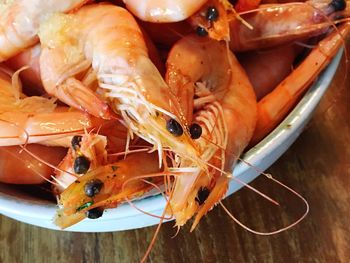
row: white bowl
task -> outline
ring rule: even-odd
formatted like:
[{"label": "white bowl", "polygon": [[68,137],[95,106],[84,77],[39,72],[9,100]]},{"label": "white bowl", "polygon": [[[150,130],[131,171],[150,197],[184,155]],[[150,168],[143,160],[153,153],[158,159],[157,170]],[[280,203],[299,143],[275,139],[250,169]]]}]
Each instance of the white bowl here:
[{"label": "white bowl", "polygon": [[[277,128],[262,141],[243,156],[244,160],[260,170],[263,171],[276,161],[290,146],[298,137],[311,117],[313,112],[327,89],[335,73],[341,59],[343,50],[340,50],[329,66],[328,66],[294,109]],[[57,207],[54,203],[33,197],[14,188],[8,185],[0,184],[0,213],[4,215],[23,222],[50,229],[59,229],[52,221]],[[68,231],[91,232],[105,232],[116,231],[139,228],[157,224],[159,223],[159,219],[145,215],[126,204],[116,208],[107,210],[101,218],[93,220],[87,219],[65,230]],[[144,210],[160,216],[165,205],[164,199],[159,195],[150,197],[135,202],[136,205]],[[252,169],[242,162],[239,162],[235,167],[233,173],[239,180],[248,183],[255,179],[259,174],[256,169]],[[227,195],[228,196],[240,189],[243,185],[232,179]]]}]

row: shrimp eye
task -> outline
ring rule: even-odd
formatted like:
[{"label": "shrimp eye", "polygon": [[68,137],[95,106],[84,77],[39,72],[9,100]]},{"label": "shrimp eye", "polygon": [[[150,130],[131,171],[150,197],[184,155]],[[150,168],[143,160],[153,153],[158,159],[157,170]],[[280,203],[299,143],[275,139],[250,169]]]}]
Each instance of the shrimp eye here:
[{"label": "shrimp eye", "polygon": [[341,11],[345,9],[346,7],[346,1],[344,0],[332,0],[329,5],[331,7],[335,10],[333,11]]},{"label": "shrimp eye", "polygon": [[172,134],[177,137],[182,135],[183,133],[183,129],[179,123],[174,119],[169,119],[167,122],[166,127],[168,131]]},{"label": "shrimp eye", "polygon": [[208,7],[206,15],[206,19],[209,21],[216,21],[218,19],[219,15],[219,14],[217,10],[215,7]]},{"label": "shrimp eye", "polygon": [[103,214],[103,210],[99,208],[95,208],[91,209],[86,212],[86,216],[90,219],[95,219],[100,218]]},{"label": "shrimp eye", "polygon": [[204,37],[208,35],[208,33],[205,28],[204,28],[200,26],[199,25],[196,29],[196,32],[198,36]]},{"label": "shrimp eye", "polygon": [[84,174],[88,171],[90,166],[90,162],[89,159],[84,156],[80,156],[76,158],[74,162],[74,172],[78,174]]},{"label": "shrimp eye", "polygon": [[101,180],[97,179],[93,179],[85,184],[84,189],[84,193],[85,191],[86,196],[91,197],[92,197],[99,193],[101,189],[103,186],[103,182]]},{"label": "shrimp eye", "polygon": [[209,189],[205,187],[201,187],[198,192],[197,195],[198,196],[194,199],[199,203],[197,204],[202,205],[207,199],[210,193]]},{"label": "shrimp eye", "polygon": [[75,150],[79,147],[82,140],[82,136],[78,135],[75,136],[74,135],[71,141],[72,148]]},{"label": "shrimp eye", "polygon": [[196,123],[194,123],[189,127],[189,131],[192,139],[196,139],[200,138],[200,137],[202,133],[202,129],[200,125]]}]

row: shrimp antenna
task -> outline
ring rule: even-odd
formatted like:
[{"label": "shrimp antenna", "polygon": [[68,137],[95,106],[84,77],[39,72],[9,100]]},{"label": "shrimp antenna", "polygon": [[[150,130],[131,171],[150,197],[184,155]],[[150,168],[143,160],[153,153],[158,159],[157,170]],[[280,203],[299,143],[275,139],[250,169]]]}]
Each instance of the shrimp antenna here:
[{"label": "shrimp antenna", "polygon": [[169,205],[171,210],[170,201],[172,197],[173,192],[171,192],[171,193],[168,200],[167,201],[162,214],[162,218],[161,218],[154,234],[150,244],[149,245],[145,254],[141,260],[141,263],[144,263],[149,255],[153,247],[159,232],[164,219],[166,212]]},{"label": "shrimp antenna", "polygon": [[[174,176],[175,176],[177,172],[170,172],[164,171],[164,172],[149,174],[136,176],[132,178],[130,178],[123,183],[121,192],[125,192],[124,191],[126,187],[131,181],[140,180],[144,181],[144,182],[156,187],[167,202],[171,199],[172,193],[168,199],[166,196],[160,188],[161,187],[157,186],[153,183],[147,180],[149,178],[159,177],[163,177],[167,175]],[[166,220],[170,220],[173,219],[172,215],[170,216],[172,217],[166,217],[153,214],[143,210],[139,208],[134,204],[132,202],[128,197],[124,197],[125,201],[131,206],[137,210],[147,215],[157,218],[162,218]]]},{"label": "shrimp antenna", "polygon": [[[153,174],[149,175],[137,176],[133,178],[131,178],[123,183],[122,190],[121,192],[123,192],[127,184],[131,182],[139,179],[144,182],[151,185],[156,188],[166,201],[167,202],[168,202],[168,198],[166,196],[160,188],[160,187],[153,183],[147,180],[147,178],[159,177],[159,176],[163,177],[165,175],[162,173],[158,174]],[[126,196],[124,199],[131,207],[139,211],[140,212],[149,216],[161,219],[170,220],[174,217],[170,216],[172,217],[165,217],[165,215],[160,216],[146,211],[138,207]]]},{"label": "shrimp antenna", "polygon": [[140,262],[142,263],[146,262],[146,260],[150,253],[155,243],[156,239],[158,235],[164,219],[165,214],[170,201],[168,200],[162,214],[162,218],[160,218],[160,220],[157,226],[156,230],[150,243],[146,251],[146,252]]},{"label": "shrimp antenna", "polygon": [[267,200],[276,205],[279,206],[279,203],[265,194],[253,187],[234,176],[230,173],[223,171],[215,166],[210,164],[207,165],[227,176],[227,178],[231,179],[238,182],[240,184],[246,187],[254,192],[258,194]]},{"label": "shrimp antenna", "polygon": [[232,215],[232,213],[225,207],[221,201],[219,201],[220,204],[224,210],[230,217],[232,219],[240,226],[246,230],[254,234],[266,236],[277,234],[287,230],[293,227],[298,224],[305,218],[309,211],[309,205],[306,199],[297,192],[281,182],[276,179],[271,176],[273,175],[263,173],[267,178],[272,180],[295,195],[303,201],[306,207],[306,209],[303,215],[298,219],[292,223],[285,227],[269,232],[262,232],[254,230],[250,228],[245,225]]},{"label": "shrimp antenna", "polygon": [[[67,173],[76,177],[77,177],[76,175],[69,172],[70,171],[65,171],[57,167],[42,159],[42,158],[28,150],[26,147],[26,146],[28,143],[30,136],[26,130],[20,127],[17,124],[6,120],[0,119],[0,121],[7,123],[16,127],[22,130],[25,136],[25,141],[23,145],[17,145],[22,149],[20,152],[24,151],[32,157],[51,168],[55,169],[54,170],[62,172]],[[51,181],[46,178],[45,179],[45,180],[53,184],[57,184],[56,183]],[[0,139],[3,138],[2,136]]]},{"label": "shrimp antenna", "polygon": [[[291,188],[274,178],[273,178],[271,174],[263,172],[263,171],[248,162],[241,158],[236,158],[240,161],[256,171],[256,172],[265,176],[279,185],[286,189],[290,192],[295,195],[299,198],[305,203],[306,209],[305,213],[297,220],[286,227],[270,232],[259,232],[249,228],[242,223],[231,214],[228,210],[222,203],[220,200],[220,204],[228,215],[238,224],[246,230],[259,235],[271,235],[279,233],[284,231],[296,225],[300,222],[305,218],[309,211],[309,205],[305,198],[302,196],[297,192]],[[247,187],[252,190],[258,193],[266,199],[272,202],[273,203],[275,203],[275,201],[269,197],[262,193],[258,191],[254,188],[236,178],[230,174],[225,172],[220,171],[220,169],[214,166],[209,164],[212,168],[216,169],[225,174],[230,178],[235,179],[239,182],[239,181]],[[276,201],[277,205],[280,205],[277,203]],[[219,145],[216,146],[220,147]]]},{"label": "shrimp antenna", "polygon": [[[51,181],[44,176],[40,173],[34,169],[33,172],[39,176],[40,177],[47,182],[52,184],[56,185],[58,184],[54,182],[52,181]],[[8,154],[11,155],[15,158],[20,162],[23,162],[23,159],[22,159],[17,155],[10,151],[5,148],[2,149]],[[31,161],[30,164],[32,164]]]}]

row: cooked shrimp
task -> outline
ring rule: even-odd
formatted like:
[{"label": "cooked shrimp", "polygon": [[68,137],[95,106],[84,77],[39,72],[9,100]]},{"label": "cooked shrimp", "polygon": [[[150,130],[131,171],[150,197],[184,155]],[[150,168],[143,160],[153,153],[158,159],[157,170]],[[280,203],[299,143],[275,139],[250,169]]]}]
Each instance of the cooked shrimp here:
[{"label": "cooked shrimp", "polygon": [[39,60],[41,52],[40,44],[35,45],[35,46],[28,48],[22,52],[4,62],[10,68],[15,71],[25,68],[25,70],[22,70],[20,74],[21,80],[23,84],[23,88],[26,94],[33,95],[42,95],[46,93],[42,85],[40,74]]},{"label": "cooked shrimp", "polygon": [[0,62],[5,60],[21,52],[21,51],[34,44],[38,41],[37,36],[40,22],[44,20],[49,13],[66,12],[78,8],[84,4],[89,0],[62,0],[58,1],[54,0],[19,0],[15,1],[3,0],[0,3],[0,28],[1,26],[0,35]]},{"label": "cooked shrimp", "polygon": [[162,47],[169,48],[177,41],[182,37],[190,33],[194,33],[194,30],[187,20],[178,22],[170,23],[159,23],[141,22],[141,25],[144,29],[150,36],[154,42]]},{"label": "cooked shrimp", "polygon": [[59,227],[64,228],[68,227],[86,218],[97,218],[96,215],[101,216],[104,208],[116,207],[127,200],[131,200],[140,197],[154,188],[154,185],[159,184],[164,181],[162,177],[149,178],[149,183],[145,180],[131,180],[141,175],[147,175],[159,172],[158,161],[155,154],[143,153],[136,153],[129,155],[123,160],[114,163],[101,166],[91,170],[77,180],[76,183],[71,184],[60,196],[59,203],[62,207],[57,213],[55,222]]},{"label": "cooked shrimp", "polygon": [[[53,169],[26,152],[19,146],[0,146],[0,165],[1,169],[0,178],[0,182],[12,184],[39,184],[45,182],[45,179],[49,179],[53,173]],[[59,147],[50,147],[34,144],[26,145],[26,149],[33,154],[43,156],[45,161],[53,165],[58,165],[66,153],[66,149]]]},{"label": "cooked shrimp", "polygon": [[85,129],[90,129],[92,128],[101,125],[103,121],[78,111],[72,110],[67,107],[57,106],[54,99],[50,99],[35,96],[27,97],[21,92],[19,84],[15,86],[16,80],[16,74],[12,78],[12,82],[10,77],[0,69],[0,131],[1,135],[0,140],[0,146],[18,145],[26,143],[44,143],[48,145],[54,145],[58,143],[61,145],[67,145],[66,140],[57,141],[57,139],[63,139],[70,135],[83,133]]},{"label": "cooked shrimp", "polygon": [[190,123],[194,123],[195,130],[202,129],[202,135],[198,138],[200,134],[192,130],[192,136],[198,137],[196,141],[202,155],[202,159],[210,163],[209,171],[199,171],[190,175],[182,175],[175,178],[174,192],[170,202],[171,209],[176,219],[176,225],[181,226],[190,218],[197,213],[192,229],[196,226],[202,216],[216,204],[226,193],[232,166],[249,142],[254,130],[256,119],[256,98],[252,87],[244,71],[234,56],[224,43],[191,35],[185,37],[175,44],[170,52],[167,62],[167,82],[174,93],[180,97],[185,115]]},{"label": "cooked shrimp", "polygon": [[239,1],[235,1],[234,6],[237,12],[241,12],[250,10],[258,7],[261,1],[262,0],[237,0]]},{"label": "cooked shrimp", "polygon": [[301,46],[289,44],[259,51],[251,51],[239,54],[238,55],[238,59],[245,70],[254,88],[258,101],[270,92],[286,77],[291,73],[294,61],[302,48]]},{"label": "cooked shrimp", "polygon": [[[43,87],[41,79],[39,61],[41,53],[41,47],[40,43],[28,48],[22,52],[4,62],[8,66],[15,71],[25,67],[26,69],[20,72],[21,80],[24,84],[25,91],[31,95],[41,95],[46,93]],[[152,41],[145,31],[143,34],[147,47],[150,58],[160,72],[164,72],[164,66],[161,61],[157,50]]]},{"label": "cooked shrimp", "polygon": [[[121,116],[131,135],[134,133],[150,143],[158,150],[161,161],[162,148],[166,147],[178,154],[195,160],[199,155],[186,129],[177,99],[169,90],[164,80],[148,56],[146,46],[140,29],[130,13],[123,8],[107,4],[84,6],[76,14],[68,15],[56,15],[47,20],[41,27],[39,34],[42,46],[42,53],[40,59],[41,77],[46,90],[68,104],[83,108],[92,114],[109,118],[104,104],[106,102],[117,113]],[[78,79],[78,73],[89,72],[89,75],[98,80],[98,84],[94,91]],[[202,161],[198,160],[199,166]],[[97,98],[101,103],[96,102]]]},{"label": "cooked shrimp", "polygon": [[350,28],[350,24],[344,24],[339,30],[335,31],[321,41],[317,45],[300,65],[288,76],[270,93],[258,102],[258,114],[257,125],[250,145],[254,145],[267,135],[271,131],[273,130],[292,108],[296,103],[300,97],[335,55],[343,43],[343,39],[349,34]]},{"label": "cooked shrimp", "polygon": [[68,151],[67,155],[65,157],[57,168],[58,168],[55,172],[55,180],[58,184],[54,186],[54,192],[57,194],[61,193],[64,190],[71,184],[80,176],[86,173],[90,170],[96,169],[97,167],[105,164],[107,160],[107,154],[106,150],[107,140],[105,136],[94,134],[90,134],[80,135],[72,137],[72,144]]},{"label": "cooked shrimp", "polygon": [[159,23],[176,22],[181,21],[186,19],[199,10],[201,6],[209,0],[179,0],[175,1],[171,0],[148,0],[144,1],[134,0],[123,0],[126,5],[126,8],[141,20],[150,22]]},{"label": "cooked shrimp", "polygon": [[226,0],[209,0],[202,6],[198,12],[189,18],[189,21],[195,29],[197,34],[203,37],[208,35],[211,39],[229,41],[230,39],[229,24],[230,20],[234,19],[239,18],[236,13],[232,5]]},{"label": "cooked shrimp", "polygon": [[[230,48],[234,51],[243,51],[266,48],[309,38],[313,36],[325,33],[337,20],[342,12],[337,12],[343,10],[346,6],[347,2],[344,0],[332,0],[328,1],[310,1],[303,3],[295,3],[279,4],[261,5],[256,10],[252,10],[241,14],[242,19],[252,26],[252,28],[248,28],[238,20],[230,20]],[[336,13],[336,16],[331,16]]]}]

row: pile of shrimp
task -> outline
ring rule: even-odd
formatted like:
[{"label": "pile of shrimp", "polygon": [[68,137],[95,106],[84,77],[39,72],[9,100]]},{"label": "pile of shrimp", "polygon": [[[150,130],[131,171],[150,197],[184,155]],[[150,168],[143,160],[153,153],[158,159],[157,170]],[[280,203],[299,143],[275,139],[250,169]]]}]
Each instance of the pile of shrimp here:
[{"label": "pile of shrimp", "polygon": [[0,2],[0,84],[0,149],[2,169],[0,182],[12,184],[37,184],[49,182],[60,207],[54,221],[60,228],[66,228],[86,218],[93,219],[101,217],[105,209],[141,198],[145,195],[159,193],[167,200],[161,220],[174,219],[178,229],[193,217],[192,231],[204,215],[225,196],[230,180],[235,179],[232,170],[240,155],[268,135],[292,109],[309,86],[337,53],[349,31],[347,20],[349,9],[346,0],[312,0],[303,2],[246,0],[230,1],[226,0],[146,1],[127,0],[106,2],[83,0],[5,0]]}]

